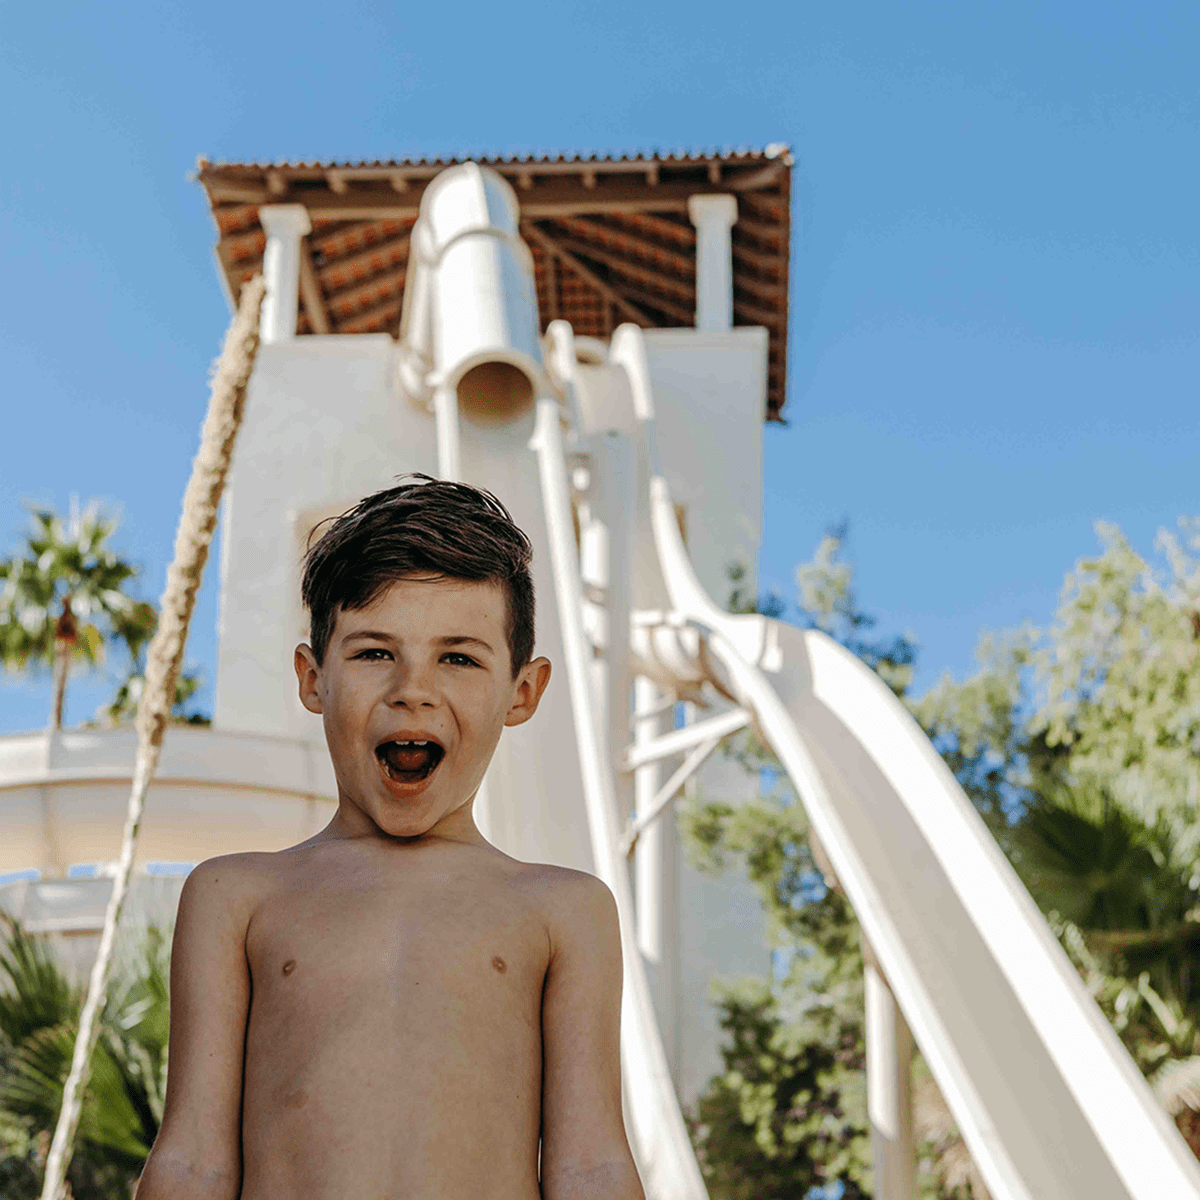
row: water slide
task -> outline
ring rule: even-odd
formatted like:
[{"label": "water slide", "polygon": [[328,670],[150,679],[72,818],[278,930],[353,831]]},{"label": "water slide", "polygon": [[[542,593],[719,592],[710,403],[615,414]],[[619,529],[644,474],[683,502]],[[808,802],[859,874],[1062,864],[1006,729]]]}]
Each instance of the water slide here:
[{"label": "water slide", "polygon": [[[1200,1170],[1095,1005],[967,798],[905,708],[867,667],[824,635],[757,616],[729,616],[711,601],[691,566],[657,450],[654,404],[642,332],[632,325],[615,331],[599,381],[584,383],[570,325],[553,321],[545,354],[538,338],[532,265],[518,232],[517,198],[500,176],[467,163],[441,175],[423,199],[401,329],[401,381],[410,396],[426,396],[436,418],[440,475],[491,484],[520,499],[522,479],[487,475],[501,435],[513,441],[531,418],[543,531],[549,559],[594,871],[613,889],[621,914],[625,964],[622,1043],[627,1119],[649,1200],[705,1200],[706,1192],[676,1100],[636,934],[627,855],[634,830],[627,822],[630,717],[625,686],[634,672],[653,677],[667,693],[716,696],[725,710],[656,740],[694,765],[728,732],[752,722],[781,760],[806,808],[821,869],[852,903],[871,952],[866,966],[868,1089],[878,1200],[914,1200],[907,1050],[911,1030],[995,1200],[1198,1200]],[[595,539],[572,500],[573,479],[589,470],[599,478]],[[580,572],[593,544],[605,546],[599,576]],[[472,444],[486,428],[490,459],[476,459]],[[679,770],[651,805],[668,802]],[[550,780],[531,791],[557,794]],[[635,827],[654,815],[633,813]]]},{"label": "water slide", "polygon": [[[918,725],[874,672],[828,637],[758,616],[730,617],[707,597],[688,560],[666,479],[658,468],[653,401],[640,330],[626,325],[613,338],[610,361],[625,369],[638,420],[654,554],[671,607],[662,627],[692,634],[719,689],[742,706],[779,757],[807,811],[825,868],[851,901],[873,953],[876,989],[894,1001],[928,1064],[995,1200],[1193,1200],[1200,1195],[1200,1170],[1101,1014],[974,808]],[[583,630],[569,628],[569,611],[581,612],[577,556],[571,534],[558,404],[543,401],[535,447],[538,451],[580,740],[597,866],[628,912],[628,886],[609,764],[591,707]],[[667,1078],[643,976],[633,971],[625,1030],[633,1129],[653,1197],[703,1196]],[[871,1080],[876,1155],[906,1146],[902,1131],[889,1129],[887,1073]],[[911,1187],[903,1164],[884,1174],[882,1190],[903,1197]]]}]

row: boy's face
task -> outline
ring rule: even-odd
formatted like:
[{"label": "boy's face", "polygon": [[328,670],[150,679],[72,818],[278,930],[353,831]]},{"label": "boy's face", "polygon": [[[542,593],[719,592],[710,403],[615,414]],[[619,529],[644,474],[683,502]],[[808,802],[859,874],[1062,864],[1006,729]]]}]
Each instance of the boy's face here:
[{"label": "boy's face", "polygon": [[339,819],[346,834],[380,833],[407,838],[433,833],[464,837],[474,832],[468,803],[478,789],[504,726],[521,724],[533,715],[551,673],[548,659],[538,658],[513,675],[506,633],[507,598],[500,584],[444,578],[405,577],[390,585],[363,610],[339,610],[322,664],[318,665],[309,645],[297,646],[295,661],[302,703],[312,712],[321,714],[339,788]]}]

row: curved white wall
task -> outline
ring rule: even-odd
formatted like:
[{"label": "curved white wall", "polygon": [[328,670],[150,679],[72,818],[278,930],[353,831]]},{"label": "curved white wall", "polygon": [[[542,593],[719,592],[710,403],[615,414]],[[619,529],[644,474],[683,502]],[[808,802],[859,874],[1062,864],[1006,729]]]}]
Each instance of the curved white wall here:
[{"label": "curved white wall", "polygon": [[[179,726],[168,731],[158,772],[150,791],[139,841],[138,864],[159,861],[194,862],[218,854],[250,850],[276,850],[312,835],[331,818],[337,796],[333,773],[322,746],[299,740]],[[114,860],[118,854],[136,746],[133,730],[82,730],[0,736],[0,873],[35,867],[47,876],[62,875],[72,864]]]}]

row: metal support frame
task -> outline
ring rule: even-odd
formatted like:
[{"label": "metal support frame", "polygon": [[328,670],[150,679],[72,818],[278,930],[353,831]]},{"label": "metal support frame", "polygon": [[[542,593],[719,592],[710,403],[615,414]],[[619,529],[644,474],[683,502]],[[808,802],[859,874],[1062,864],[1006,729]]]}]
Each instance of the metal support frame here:
[{"label": "metal support frame", "polygon": [[753,716],[748,710],[740,708],[684,727],[643,742],[638,742],[627,749],[621,768],[626,771],[633,771],[641,767],[682,752],[711,739],[718,742],[723,738],[749,725]]},{"label": "metal support frame", "polygon": [[633,712],[630,717],[630,727],[635,729],[644,721],[655,718],[672,709],[680,702],[675,695],[671,694],[643,712]]},{"label": "metal support frame", "polygon": [[913,1040],[903,1015],[870,947],[866,945],[864,957],[865,989],[865,1028],[868,1111],[870,1123],[875,1195],[880,1200],[916,1200],[917,1189],[913,1118],[912,1075]]},{"label": "metal support frame", "polygon": [[641,833],[656,820],[721,742],[723,734],[708,738],[695,747],[680,766],[658,790],[644,812],[635,814],[622,837],[621,846],[626,855],[632,851]]}]

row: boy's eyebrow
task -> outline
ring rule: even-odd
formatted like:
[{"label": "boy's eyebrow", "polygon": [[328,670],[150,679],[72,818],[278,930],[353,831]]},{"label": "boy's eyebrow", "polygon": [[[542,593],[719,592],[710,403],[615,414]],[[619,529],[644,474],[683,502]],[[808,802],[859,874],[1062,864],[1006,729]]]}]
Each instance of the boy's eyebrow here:
[{"label": "boy's eyebrow", "polygon": [[493,647],[483,639],[469,635],[456,635],[454,636],[448,636],[438,639],[442,645],[459,645],[470,644],[479,646],[485,649],[491,653],[495,653]]},{"label": "boy's eyebrow", "polygon": [[[445,646],[473,645],[478,646],[494,654],[494,649],[487,641],[472,635],[448,635],[437,639],[438,644]],[[396,640],[394,635],[385,632],[366,630],[356,630],[345,635],[342,639],[344,644],[358,639],[384,641],[390,642]]]}]

